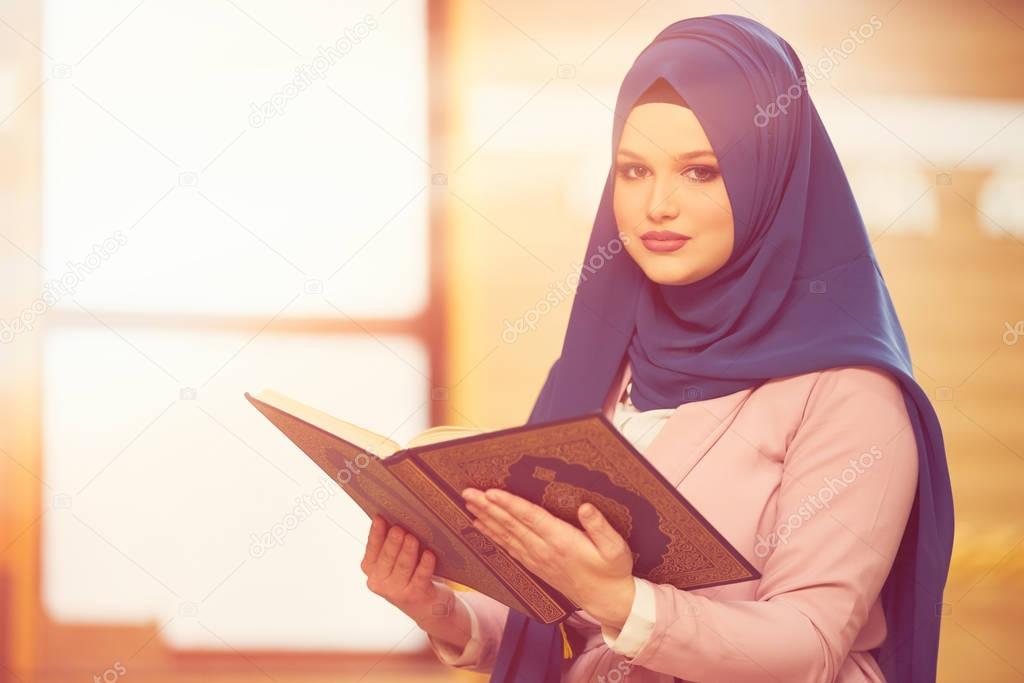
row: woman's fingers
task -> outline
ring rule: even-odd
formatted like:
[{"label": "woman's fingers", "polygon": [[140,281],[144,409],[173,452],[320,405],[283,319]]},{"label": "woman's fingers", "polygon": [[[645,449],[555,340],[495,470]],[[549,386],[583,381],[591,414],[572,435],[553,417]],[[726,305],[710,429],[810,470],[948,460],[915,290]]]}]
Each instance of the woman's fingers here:
[{"label": "woman's fingers", "polygon": [[586,537],[577,528],[551,514],[543,508],[524,499],[499,489],[489,489],[485,492],[470,488],[463,491],[463,496],[470,511],[478,517],[489,536],[496,537],[508,549],[512,549],[519,559],[533,568],[549,566],[565,553],[570,546]]},{"label": "woman's fingers", "polygon": [[436,566],[436,556],[428,549],[420,551],[420,543],[416,536],[395,525],[388,528],[386,521],[375,516],[371,528],[362,567],[367,576],[366,585],[371,592],[382,597],[403,611],[417,622],[433,614],[438,600],[438,587],[433,584],[433,573]]},{"label": "woman's fingers", "polygon": [[364,574],[369,574],[372,568],[376,562],[385,539],[387,531],[387,523],[381,516],[375,515],[371,523],[366,547],[363,559],[360,566]]},{"label": "woman's fingers", "polygon": [[[365,555],[361,566],[376,588],[385,592],[404,589],[421,563],[418,538],[396,525],[389,528],[383,518],[375,517],[372,523]],[[436,559],[432,555],[428,562],[431,577]]]},{"label": "woman's fingers", "polygon": [[605,560],[614,560],[629,552],[628,545],[622,537],[611,525],[599,510],[590,503],[583,503],[578,510],[578,517],[587,535]]},{"label": "woman's fingers", "polygon": [[386,580],[392,587],[398,590],[404,589],[409,582],[418,561],[418,551],[419,543],[415,536],[407,533],[404,537],[393,567]]},{"label": "woman's fingers", "polygon": [[404,530],[397,526],[392,526],[388,531],[387,535],[375,564],[374,571],[378,578],[383,579],[390,575],[402,544],[405,534]]},{"label": "woman's fingers", "polygon": [[517,537],[471,502],[467,502],[467,509],[476,516],[472,522],[474,527],[531,569],[536,567],[536,558]]},{"label": "woman's fingers", "polygon": [[475,515],[473,522],[476,527],[482,531],[486,532],[491,538],[505,545],[507,541],[511,539],[511,534],[493,518],[483,510],[470,503],[466,505],[471,513]]},{"label": "woman's fingers", "polygon": [[422,552],[418,563],[413,573],[409,583],[410,588],[419,591],[428,591],[431,587],[433,578],[433,574],[436,567],[436,556],[428,549]]}]

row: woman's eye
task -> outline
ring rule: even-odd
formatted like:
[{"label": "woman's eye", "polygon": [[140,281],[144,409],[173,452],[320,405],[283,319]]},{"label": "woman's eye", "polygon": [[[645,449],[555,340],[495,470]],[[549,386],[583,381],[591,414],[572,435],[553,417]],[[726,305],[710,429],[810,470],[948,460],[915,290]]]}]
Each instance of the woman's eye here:
[{"label": "woman's eye", "polygon": [[621,166],[620,167],[620,174],[629,179],[640,179],[648,176],[649,171],[645,166],[634,164],[626,164]]},{"label": "woman's eye", "polygon": [[[689,168],[682,172],[683,175],[693,182],[702,183],[713,181],[718,177],[719,173],[717,169],[707,166],[695,166]],[[651,170],[644,165],[636,164],[624,164],[619,167],[619,172],[622,177],[633,180],[643,179],[652,175]]]},{"label": "woman's eye", "polygon": [[718,174],[717,170],[706,166],[695,166],[697,167],[692,167],[683,172],[692,180],[700,183],[709,182],[715,179]]}]

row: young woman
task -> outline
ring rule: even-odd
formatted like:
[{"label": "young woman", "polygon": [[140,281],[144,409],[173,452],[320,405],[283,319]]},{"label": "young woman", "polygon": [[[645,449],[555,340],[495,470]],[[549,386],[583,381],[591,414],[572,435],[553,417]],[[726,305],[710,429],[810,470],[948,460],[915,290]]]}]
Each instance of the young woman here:
[{"label": "young woman", "polygon": [[492,672],[491,683],[614,681],[786,682],[934,681],[942,596],[951,551],[953,524],[951,491],[940,427],[927,397],[913,378],[907,345],[841,165],[808,94],[802,65],[790,45],[759,23],[739,16],[717,15],[680,21],[665,28],[634,62],[618,94],[613,131],[612,162],[592,232],[561,355],[552,366],[529,422],[562,418],[601,408],[662,474],[763,574],[761,580],[691,591],[635,578],[630,548],[592,505],[583,504],[575,525],[501,489],[462,492],[476,527],[581,608],[560,626],[540,624],[476,592],[455,593],[431,576],[436,558],[405,531],[375,519],[362,565],[370,588],[408,613],[428,634],[439,659],[453,666]]}]

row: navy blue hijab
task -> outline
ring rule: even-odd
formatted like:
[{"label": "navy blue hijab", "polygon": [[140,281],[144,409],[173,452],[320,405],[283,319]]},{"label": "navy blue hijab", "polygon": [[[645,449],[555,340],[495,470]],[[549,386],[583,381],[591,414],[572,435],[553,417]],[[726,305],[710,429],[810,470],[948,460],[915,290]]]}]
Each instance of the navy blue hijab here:
[{"label": "navy blue hijab", "polygon": [[[802,63],[788,43],[758,22],[733,14],[685,19],[667,26],[638,56],[621,85],[615,108],[610,168],[595,219],[561,354],[552,366],[530,416],[529,423],[599,411],[626,354],[632,365],[632,401],[642,411],[727,395],[774,378],[849,365],[872,365],[887,371],[900,382],[915,433],[920,463],[918,490],[900,548],[881,593],[889,636],[874,653],[889,683],[935,681],[941,602],[951,554],[954,521],[951,489],[940,424],[927,396],[914,378],[908,347],[843,169],[808,93]],[[688,285],[661,285],[649,280],[627,253],[604,257],[619,235],[612,207],[614,156],[626,117],[639,98],[661,78],[680,94],[699,120],[717,156],[732,207],[735,230],[734,250],[724,266],[703,280]],[[490,683],[555,683],[563,668],[561,632],[511,610]]]}]

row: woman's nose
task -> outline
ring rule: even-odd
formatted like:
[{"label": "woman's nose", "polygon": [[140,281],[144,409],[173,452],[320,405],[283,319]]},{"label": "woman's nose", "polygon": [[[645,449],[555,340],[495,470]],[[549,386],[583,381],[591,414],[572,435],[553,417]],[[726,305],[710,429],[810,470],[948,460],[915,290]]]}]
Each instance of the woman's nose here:
[{"label": "woman's nose", "polygon": [[647,211],[649,219],[653,221],[660,221],[672,219],[679,215],[679,207],[678,198],[676,194],[679,189],[679,184],[656,183],[650,198],[649,206]]}]

